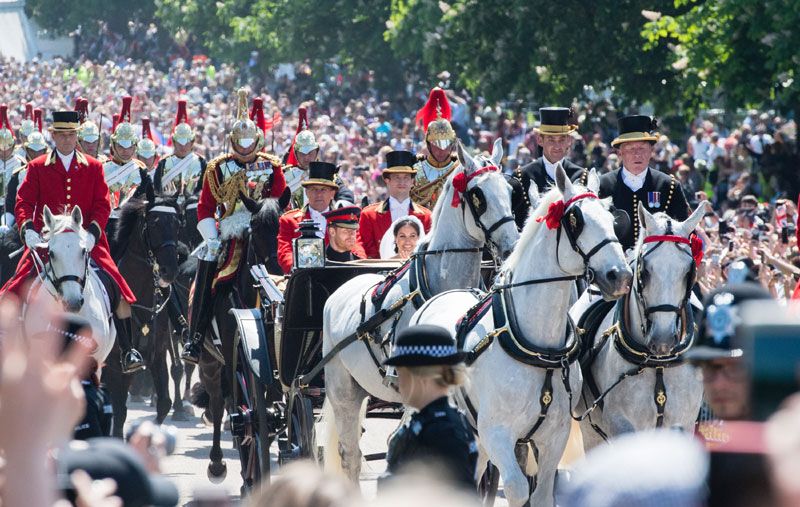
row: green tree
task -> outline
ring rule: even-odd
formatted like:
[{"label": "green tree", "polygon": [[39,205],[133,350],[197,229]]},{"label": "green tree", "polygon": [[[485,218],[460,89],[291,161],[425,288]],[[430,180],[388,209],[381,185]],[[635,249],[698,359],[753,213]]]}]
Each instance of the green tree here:
[{"label": "green tree", "polygon": [[99,21],[105,21],[113,31],[121,32],[126,29],[127,21],[134,19],[144,22],[152,21],[155,10],[154,0],[145,0],[134,2],[126,0],[25,0],[25,14],[32,18],[43,28],[55,35],[66,35],[75,30],[80,24],[85,29]]}]

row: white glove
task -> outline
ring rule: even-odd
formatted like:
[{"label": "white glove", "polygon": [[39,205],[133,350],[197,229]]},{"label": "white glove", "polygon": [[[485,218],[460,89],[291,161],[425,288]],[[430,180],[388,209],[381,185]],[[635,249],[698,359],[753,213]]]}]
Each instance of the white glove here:
[{"label": "white glove", "polygon": [[0,235],[3,235],[7,233],[10,229],[11,228],[7,225],[4,224],[0,225]]},{"label": "white glove", "polygon": [[27,229],[25,232],[25,243],[28,248],[32,250],[36,249],[39,244],[43,243],[43,239],[37,232],[32,229]]},{"label": "white glove", "polygon": [[85,247],[87,252],[91,252],[94,247],[96,243],[96,240],[94,235],[90,233],[87,236],[85,243]]},{"label": "white glove", "polygon": [[209,255],[213,256],[215,258],[217,257],[221,249],[222,242],[218,239],[210,239],[206,240],[206,244],[207,250]]}]

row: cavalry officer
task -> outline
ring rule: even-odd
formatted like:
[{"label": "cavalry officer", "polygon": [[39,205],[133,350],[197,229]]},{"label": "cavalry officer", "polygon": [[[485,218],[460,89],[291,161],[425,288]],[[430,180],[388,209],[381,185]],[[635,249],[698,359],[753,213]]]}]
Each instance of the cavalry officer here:
[{"label": "cavalry officer", "polygon": [[76,150],[78,130],[80,126],[77,113],[73,111],[53,112],[53,123],[50,129],[57,149],[28,163],[26,175],[19,188],[16,203],[15,212],[20,234],[26,247],[13,278],[3,287],[2,292],[10,291],[21,297],[23,287],[33,274],[34,265],[30,251],[43,242],[39,232],[43,225],[42,210],[46,204],[51,210],[69,211],[76,206],[80,208],[83,216],[83,226],[89,233],[86,248],[92,260],[100,269],[100,277],[109,290],[112,301],[119,300],[115,308],[114,322],[121,354],[121,365],[125,373],[136,371],[144,366],[140,353],[132,348],[131,313],[130,304],[135,303],[135,297],[112,260],[104,230],[111,211],[108,192],[101,164],[95,159]]},{"label": "cavalry officer", "polygon": [[131,109],[132,97],[124,96],[119,123],[114,126],[111,141],[110,149],[112,157],[103,164],[106,181],[110,194],[112,209],[116,209],[133,196],[137,188],[142,187],[142,177],[146,175],[146,166],[134,157],[139,138],[131,121]]},{"label": "cavalry officer", "polygon": [[346,206],[329,211],[323,214],[327,222],[327,236],[328,244],[326,250],[326,258],[333,261],[344,262],[356,260],[362,258],[353,250],[357,249],[357,243],[356,238],[359,225],[359,217],[362,209],[357,206]]},{"label": "cavalry officer", "polygon": [[405,216],[412,215],[420,219],[426,232],[430,231],[431,223],[431,211],[411,200],[410,193],[416,172],[413,166],[416,162],[416,157],[409,151],[393,151],[386,154],[386,168],[382,174],[389,196],[385,201],[368,205],[361,213],[358,231],[358,243],[369,258],[380,258],[380,245],[382,238],[393,222]]},{"label": "cavalry officer", "polygon": [[27,157],[27,152],[24,147],[24,145],[29,135],[36,131],[36,127],[33,120],[33,104],[29,102],[25,106],[23,116],[18,133],[23,145],[18,149],[16,154],[29,161],[31,159]]},{"label": "cavalry officer", "polygon": [[517,226],[521,230],[530,212],[531,205],[528,195],[530,185],[534,184],[540,194],[546,192],[555,182],[556,167],[561,164],[569,178],[573,181],[585,185],[588,173],[585,168],[581,167],[567,159],[574,142],[572,135],[578,127],[573,121],[571,109],[560,107],[547,107],[539,109],[540,123],[539,128],[535,130],[537,144],[542,147],[543,155],[529,164],[516,169],[513,176],[521,183],[524,191],[522,202],[517,204],[514,215]]},{"label": "cavalry officer", "polygon": [[4,233],[15,224],[14,211],[18,174],[23,171],[26,165],[25,159],[15,154],[15,137],[8,118],[6,104],[1,104],[0,109],[0,192],[5,199],[2,217],[2,224],[0,224],[0,233]]},{"label": "cavalry officer", "polygon": [[[335,196],[339,187],[335,180],[338,167],[330,163],[314,161],[309,164],[308,178],[301,183],[306,193],[308,203],[301,208],[284,213],[279,220],[278,247],[278,262],[284,272],[289,274],[293,265],[293,240],[300,236],[299,225],[304,220],[313,220],[317,227],[317,235],[328,242],[327,231],[327,221],[324,214],[334,208]],[[356,242],[354,251],[358,257],[363,258],[367,256]]]},{"label": "cavalry officer", "polygon": [[[239,221],[234,215],[244,217],[246,212],[240,194],[258,201],[268,197],[280,197],[286,188],[280,160],[275,156],[260,151],[264,144],[263,134],[253,121],[248,118],[246,90],[240,89],[238,93],[238,103],[237,118],[229,133],[230,151],[210,161],[205,172],[197,209],[198,221],[197,228],[205,243],[205,250],[200,254],[194,286],[194,291],[189,316],[190,327],[181,357],[184,361],[196,364],[199,360],[202,342],[212,314],[213,295],[219,283],[226,283],[234,279],[246,257],[242,253],[246,245],[242,239],[236,238],[227,241],[223,250],[219,227],[224,228],[225,224]],[[232,216],[233,220],[225,221]]]},{"label": "cavalry officer", "polygon": [[418,325],[404,329],[398,334],[392,356],[383,364],[397,367],[400,394],[405,404],[417,410],[390,438],[386,460],[387,469],[380,483],[389,478],[402,473],[415,464],[442,466],[443,476],[467,491],[475,491],[475,478],[477,455],[477,444],[464,416],[449,404],[448,397],[451,387],[461,385],[466,377],[463,352],[458,352],[455,341],[447,330],[438,326],[428,325]]},{"label": "cavalry officer", "polygon": [[442,88],[436,87],[430,93],[427,103],[417,112],[416,122],[424,128],[427,155],[418,157],[418,161],[414,166],[416,173],[414,185],[411,191],[411,198],[418,204],[431,210],[447,178],[459,164],[458,160],[454,152],[456,145],[456,134],[450,122],[451,112],[449,102]]},{"label": "cavalry officer", "polygon": [[[320,149],[313,132],[309,127],[306,107],[301,107],[298,111],[298,125],[295,137],[286,158],[286,165],[284,172],[287,183],[292,192],[291,203],[292,208],[301,208],[309,201],[301,184],[309,178],[309,166],[311,162],[317,161]],[[338,201],[342,200],[351,203],[355,201],[353,192],[348,188],[342,178],[337,174],[334,179],[338,187],[334,200]]]},{"label": "cavalry officer", "polygon": [[653,132],[657,127],[657,122],[648,116],[636,115],[619,118],[620,135],[612,141],[612,146],[616,148],[622,161],[622,167],[601,176],[599,194],[601,198],[612,196],[614,207],[627,213],[632,225],[619,239],[624,251],[636,245],[641,227],[638,216],[638,205],[640,201],[650,213],[664,212],[675,220],[682,221],[689,216],[689,208],[680,184],[674,176],[665,174],[649,167],[653,146],[660,136]]},{"label": "cavalry officer", "polygon": [[151,183],[156,169],[157,153],[157,149],[150,130],[150,118],[142,118],[142,137],[138,142],[136,148],[136,159],[145,165],[144,169],[148,179]]},{"label": "cavalry officer", "polygon": [[201,179],[207,165],[205,158],[193,152],[196,135],[189,122],[186,100],[179,100],[171,138],[173,145],[173,153],[159,161],[153,181],[156,193],[178,194],[185,197],[200,192],[202,185]]},{"label": "cavalry officer", "polygon": [[97,124],[93,121],[89,119],[88,106],[88,99],[82,98],[76,99],[76,105],[75,109],[79,114],[81,125],[78,135],[78,149],[84,153],[97,159],[104,164],[108,159],[105,154],[101,153],[100,130]]}]

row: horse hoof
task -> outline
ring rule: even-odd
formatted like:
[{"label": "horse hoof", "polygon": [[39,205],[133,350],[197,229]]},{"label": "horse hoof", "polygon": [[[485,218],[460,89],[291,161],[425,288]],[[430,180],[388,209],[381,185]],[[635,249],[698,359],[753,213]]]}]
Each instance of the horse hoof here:
[{"label": "horse hoof", "polygon": [[207,475],[209,479],[212,483],[217,484],[222,483],[226,477],[227,473],[227,464],[223,461],[218,462],[211,462],[208,466],[207,471]]},{"label": "horse hoof", "polygon": [[184,410],[175,410],[177,411],[173,411],[172,418],[173,421],[179,421],[184,422],[189,420],[189,414]]}]

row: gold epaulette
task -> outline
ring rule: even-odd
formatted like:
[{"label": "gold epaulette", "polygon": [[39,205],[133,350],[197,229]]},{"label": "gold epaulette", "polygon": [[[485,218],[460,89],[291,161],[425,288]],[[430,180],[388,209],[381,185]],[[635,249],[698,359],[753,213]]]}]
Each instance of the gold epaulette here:
[{"label": "gold epaulette", "polygon": [[265,152],[258,152],[258,156],[269,161],[272,165],[278,167],[282,167],[283,164],[280,158],[272,154]]},{"label": "gold epaulette", "polygon": [[219,193],[219,184],[217,170],[219,164],[225,162],[229,158],[229,154],[222,154],[209,161],[206,168],[204,178],[204,183],[207,182],[212,195],[217,202],[221,202],[221,197]]}]

